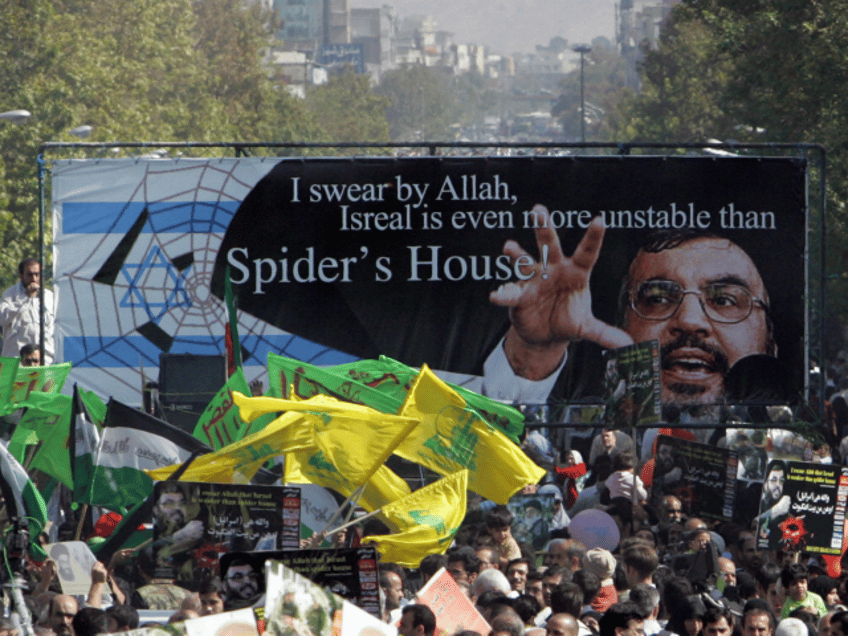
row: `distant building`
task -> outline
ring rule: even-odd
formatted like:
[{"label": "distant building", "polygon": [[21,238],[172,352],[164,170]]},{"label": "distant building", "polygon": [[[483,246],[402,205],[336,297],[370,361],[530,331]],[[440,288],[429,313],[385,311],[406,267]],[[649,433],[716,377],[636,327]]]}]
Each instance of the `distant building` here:
[{"label": "distant building", "polygon": [[626,83],[630,88],[639,89],[640,80],[637,69],[644,56],[642,50],[643,45],[652,50],[658,46],[661,29],[673,6],[678,4],[681,0],[622,0],[618,6],[617,23],[617,41],[620,51],[627,63]]}]

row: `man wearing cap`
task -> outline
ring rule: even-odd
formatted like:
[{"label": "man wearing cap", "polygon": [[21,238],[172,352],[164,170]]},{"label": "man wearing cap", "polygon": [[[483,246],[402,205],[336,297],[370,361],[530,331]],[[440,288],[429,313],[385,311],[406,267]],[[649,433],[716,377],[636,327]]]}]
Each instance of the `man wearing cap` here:
[{"label": "man wearing cap", "polygon": [[605,612],[609,607],[618,602],[618,595],[612,579],[616,566],[615,557],[607,550],[600,548],[595,548],[586,552],[583,558],[583,569],[598,577],[601,583],[601,587],[591,604],[592,609],[599,612]]}]

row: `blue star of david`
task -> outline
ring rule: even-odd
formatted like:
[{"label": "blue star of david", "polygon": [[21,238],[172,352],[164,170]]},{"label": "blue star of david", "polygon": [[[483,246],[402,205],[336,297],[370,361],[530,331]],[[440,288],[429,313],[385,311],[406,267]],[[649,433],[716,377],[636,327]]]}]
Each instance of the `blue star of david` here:
[{"label": "blue star of david", "polygon": [[[120,307],[143,307],[153,321],[160,319],[170,308],[185,306],[190,307],[191,303],[183,284],[190,267],[180,273],[164,255],[159,247],[154,247],[145,257],[143,263],[125,263],[122,267],[121,271],[129,285],[126,293],[120,302]],[[165,284],[170,279],[174,284],[173,289],[168,290],[164,284],[161,289],[153,292],[168,296],[161,302],[152,302],[148,300],[142,290],[146,279],[154,270],[163,270]]]}]

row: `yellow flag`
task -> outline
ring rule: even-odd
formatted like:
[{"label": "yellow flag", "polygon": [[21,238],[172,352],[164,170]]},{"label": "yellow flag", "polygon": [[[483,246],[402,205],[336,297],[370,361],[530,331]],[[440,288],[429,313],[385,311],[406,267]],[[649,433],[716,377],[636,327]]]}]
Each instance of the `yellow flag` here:
[{"label": "yellow flag", "polygon": [[327,395],[315,395],[306,400],[293,400],[263,396],[257,397],[248,397],[234,390],[233,395],[234,403],[239,407],[240,417],[246,422],[250,422],[263,414],[286,411],[314,411],[354,413],[377,415],[390,418],[396,416],[388,415],[367,406],[339,400]]},{"label": "yellow flag", "polygon": [[424,365],[407,397],[400,414],[419,419],[421,423],[397,448],[395,454],[445,475],[467,468],[469,472],[468,483],[469,489],[494,502],[504,504],[526,485],[536,483],[545,475],[545,471],[534,463],[503,433],[490,425],[469,408],[462,397]]},{"label": "yellow flag", "polygon": [[[317,450],[315,442],[315,423],[321,420],[321,416],[310,413],[289,412],[276,419],[263,429],[212,453],[197,457],[182,476],[180,480],[188,481],[222,483],[248,483],[264,463],[286,452],[297,451]],[[153,480],[165,480],[181,465],[177,465],[145,471]]]},{"label": "yellow flag", "polygon": [[374,541],[384,561],[397,563],[405,567],[417,567],[422,559],[429,554],[442,554],[448,549],[466,514],[469,470],[460,470],[410,494],[406,497],[383,506],[382,514],[402,531],[394,534],[363,537],[362,542]]},{"label": "yellow flag", "polygon": [[[410,492],[404,482],[384,466],[397,447],[418,424],[418,420],[376,413],[366,407],[366,411],[329,412],[323,414],[315,423],[315,440],[320,452],[308,456],[304,454],[293,457],[293,461],[298,463],[301,476],[309,482],[331,488],[346,496],[350,496],[363,485],[371,485],[364,503],[375,509]],[[289,474],[294,478],[294,465],[290,472],[287,465],[286,480],[289,484]],[[381,467],[385,469],[376,481],[371,479]]]},{"label": "yellow flag", "polygon": [[[322,451],[315,452],[305,451],[286,454],[284,483],[306,484],[311,483],[335,490],[346,497],[351,497],[361,484],[354,484],[344,478],[335,466],[327,460]],[[369,512],[380,508],[386,504],[410,494],[410,489],[406,482],[384,465],[380,465],[367,482],[366,487],[359,500],[359,505]]]}]

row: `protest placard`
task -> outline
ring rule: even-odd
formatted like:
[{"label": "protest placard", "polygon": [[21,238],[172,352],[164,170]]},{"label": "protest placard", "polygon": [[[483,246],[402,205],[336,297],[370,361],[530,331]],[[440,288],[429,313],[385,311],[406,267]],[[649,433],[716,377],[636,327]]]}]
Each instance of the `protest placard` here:
[{"label": "protest placard", "polygon": [[417,595],[417,602],[428,606],[433,612],[436,618],[436,636],[444,636],[457,633],[464,630],[471,630],[483,634],[490,634],[491,628],[469,599],[459,588],[451,575],[442,567],[419,591]]},{"label": "protest placard", "polygon": [[[356,548],[316,549],[289,551],[264,551],[245,554],[243,558],[258,567],[268,561],[278,561],[315,583],[351,602],[376,617],[380,617],[377,562],[377,555],[375,547],[360,547]],[[229,561],[235,555],[226,555],[222,560],[222,564]]]},{"label": "protest placard", "polygon": [[618,348],[606,350],[604,356],[606,363],[604,386],[607,406],[606,413],[607,420],[610,425],[622,427],[656,423],[660,421],[661,405],[659,340],[652,340]]},{"label": "protest placard", "polygon": [[680,499],[687,515],[713,519],[730,520],[733,515],[736,492],[736,483],[738,459],[734,451],[675,437],[660,435],[657,439],[657,445],[652,478],[652,500],[656,502],[664,495],[674,495]]},{"label": "protest placard", "polygon": [[[156,577],[196,583],[210,575],[220,575],[219,556],[227,552],[298,547],[300,523],[300,493],[298,488],[269,486],[165,481],[155,483],[153,513],[154,542],[152,546]],[[284,508],[289,518],[284,518]]]},{"label": "protest placard", "polygon": [[824,554],[841,554],[845,530],[845,511],[848,500],[848,467],[778,460],[772,460],[768,466],[758,515],[758,547],[771,550],[802,551]]}]

